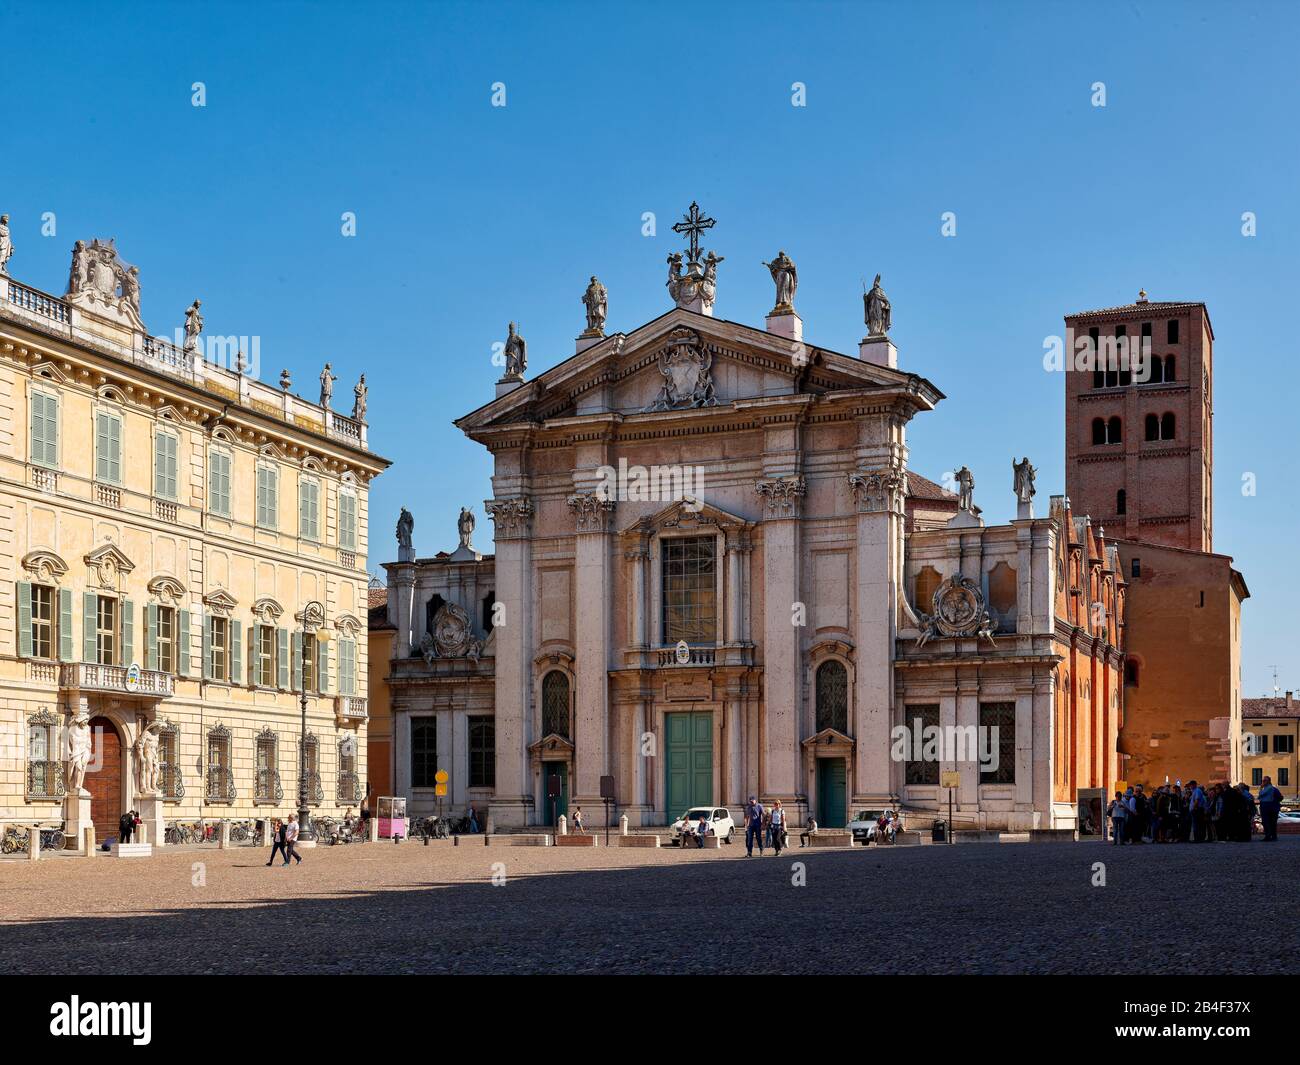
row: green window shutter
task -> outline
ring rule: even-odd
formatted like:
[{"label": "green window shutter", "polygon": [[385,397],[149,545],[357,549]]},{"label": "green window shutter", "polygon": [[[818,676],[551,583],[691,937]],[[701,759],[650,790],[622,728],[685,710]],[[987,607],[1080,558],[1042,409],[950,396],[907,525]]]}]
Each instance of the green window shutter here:
[{"label": "green window shutter", "polygon": [[340,548],[347,550],[356,550],[356,496],[349,492],[339,492],[339,530],[338,539]]},{"label": "green window shutter", "polygon": [[177,437],[167,436],[166,455],[168,498],[175,500],[178,496],[178,454],[179,442]]},{"label": "green window shutter", "polygon": [[121,633],[122,651],[120,665],[127,666],[133,664],[134,606],[130,600],[122,600],[120,604],[121,610]]},{"label": "green window shutter", "polygon": [[258,650],[259,646],[258,639],[262,626],[254,624],[249,627],[247,645],[247,682],[249,687],[255,687],[259,681],[258,672]]},{"label": "green window shutter", "polygon": [[210,455],[210,479],[209,507],[212,511],[224,515],[231,514],[230,489],[230,458],[225,452],[213,451]]},{"label": "green window shutter", "polygon": [[190,671],[190,612],[186,609],[178,609],[176,614],[177,624],[177,646],[176,659],[178,676],[188,676]]},{"label": "green window shutter", "polygon": [[96,479],[105,481],[109,480],[109,431],[108,427],[109,419],[107,415],[102,413],[96,413],[95,456],[95,473]]},{"label": "green window shutter", "polygon": [[121,462],[122,438],[122,425],[121,420],[113,417],[110,421],[111,451],[111,476],[114,483],[120,483],[122,479]]},{"label": "green window shutter", "polygon": [[355,696],[355,661],[356,643],[351,640],[341,640],[339,644],[339,694],[347,696]]},{"label": "green window shutter", "polygon": [[318,637],[317,644],[317,662],[318,666],[317,673],[317,690],[321,693],[327,692],[329,688],[329,642]]},{"label": "green window shutter", "polygon": [[92,593],[86,591],[83,595],[83,662],[92,663],[97,660],[96,632],[97,616],[97,597]]},{"label": "green window shutter", "polygon": [[50,396],[46,396],[46,451],[45,458],[46,464],[53,467],[58,465],[59,415],[59,408],[57,398]]},{"label": "green window shutter", "polygon": [[74,656],[72,591],[68,589],[59,589],[59,648],[58,653],[61,661],[72,661]]},{"label": "green window shutter", "polygon": [[58,452],[57,448],[58,432],[58,404],[56,398],[40,392],[32,392],[31,397],[31,437],[30,458],[32,462],[51,467],[57,466]]},{"label": "green window shutter", "polygon": [[202,643],[202,675],[205,680],[212,679],[213,664],[212,659],[212,619],[210,614],[204,613],[203,618]]},{"label": "green window shutter", "polygon": [[242,622],[232,619],[229,623],[229,654],[230,658],[228,679],[231,684],[238,684],[242,669]]},{"label": "green window shutter", "polygon": [[154,494],[168,498],[166,492],[165,444],[167,437],[161,433],[156,433],[154,439]]},{"label": "green window shutter", "polygon": [[31,582],[18,582],[17,586],[18,600],[18,654],[22,657],[31,657],[33,653],[32,610]]},{"label": "green window shutter", "polygon": [[302,673],[302,635],[298,632],[292,633],[291,650],[291,688],[295,691],[301,690],[303,682]]},{"label": "green window shutter", "polygon": [[278,686],[282,689],[288,689],[290,685],[290,653],[289,632],[283,628],[277,628],[277,637]]},{"label": "green window shutter", "polygon": [[150,602],[146,607],[146,643],[145,647],[146,669],[156,671],[159,667],[157,639],[158,639],[158,605]]}]

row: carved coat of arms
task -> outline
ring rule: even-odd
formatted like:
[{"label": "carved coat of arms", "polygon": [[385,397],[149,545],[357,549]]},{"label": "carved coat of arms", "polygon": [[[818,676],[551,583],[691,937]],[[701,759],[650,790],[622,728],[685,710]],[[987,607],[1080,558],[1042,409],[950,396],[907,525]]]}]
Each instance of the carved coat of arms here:
[{"label": "carved coat of arms", "polygon": [[711,372],[713,357],[702,342],[698,333],[685,327],[680,327],[672,332],[659,355],[659,370],[664,380],[660,391],[654,402],[643,412],[653,412],[715,406],[717,402]]},{"label": "carved coat of arms", "polygon": [[431,632],[426,632],[421,642],[420,652],[428,665],[435,658],[453,658],[466,657],[476,661],[480,656],[484,642],[474,636],[468,613],[457,604],[449,603],[442,606],[434,617]]},{"label": "carved coat of arms", "polygon": [[71,302],[88,307],[96,312],[118,318],[137,328],[143,329],[140,313],[140,290],[138,269],[123,262],[112,239],[105,243],[95,239],[88,245],[83,241],[77,241],[73,250],[73,258],[69,278],[68,297]]},{"label": "carved coat of arms", "polygon": [[921,632],[917,646],[922,647],[932,637],[958,638],[974,636],[994,642],[993,634],[994,624],[986,608],[985,600],[978,582],[958,572],[943,581],[935,591],[932,600],[932,613],[927,614],[918,610]]}]

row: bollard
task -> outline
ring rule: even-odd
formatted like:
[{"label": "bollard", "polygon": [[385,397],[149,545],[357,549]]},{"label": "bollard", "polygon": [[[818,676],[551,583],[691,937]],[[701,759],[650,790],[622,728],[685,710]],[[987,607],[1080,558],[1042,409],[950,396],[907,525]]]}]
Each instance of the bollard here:
[{"label": "bollard", "polygon": [[230,826],[228,821],[222,820],[219,827],[218,844],[218,849],[228,849],[230,845]]},{"label": "bollard", "polygon": [[566,836],[568,833],[567,820],[567,815],[560,815],[557,820],[557,835],[562,836]]},{"label": "bollard", "polygon": [[95,857],[95,831],[93,825],[86,825],[82,832],[82,842],[83,846],[82,857],[91,858]]},{"label": "bollard", "polygon": [[40,831],[39,826],[34,825],[29,829],[28,846],[28,859],[34,861],[40,859]]},{"label": "bollard", "polygon": [[426,832],[423,836],[423,842],[426,847],[429,845],[429,837]]},{"label": "bollard", "polygon": [[629,820],[627,814],[622,814],[619,820],[620,835],[625,836],[629,835]]}]

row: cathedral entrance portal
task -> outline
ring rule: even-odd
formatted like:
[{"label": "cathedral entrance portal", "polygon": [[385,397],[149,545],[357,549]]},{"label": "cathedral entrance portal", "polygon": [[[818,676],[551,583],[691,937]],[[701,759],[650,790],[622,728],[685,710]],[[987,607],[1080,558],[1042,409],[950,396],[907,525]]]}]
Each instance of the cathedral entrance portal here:
[{"label": "cathedral entrance portal", "polygon": [[713,805],[713,716],[710,711],[665,713],[666,811],[669,823],[692,806]]}]

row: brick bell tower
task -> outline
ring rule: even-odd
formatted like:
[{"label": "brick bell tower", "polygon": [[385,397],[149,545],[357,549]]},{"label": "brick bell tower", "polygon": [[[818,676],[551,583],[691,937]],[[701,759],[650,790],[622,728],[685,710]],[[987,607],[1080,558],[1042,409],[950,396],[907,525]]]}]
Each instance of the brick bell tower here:
[{"label": "brick bell tower", "polygon": [[[1098,357],[1093,369],[1068,369],[1066,375],[1066,491],[1075,513],[1088,514],[1105,528],[1108,536],[1205,552],[1212,551],[1213,398],[1212,329],[1204,302],[1151,302],[1142,291],[1135,303],[1065,316],[1067,351],[1079,351],[1078,341],[1090,337]],[[1134,352],[1140,343],[1149,370],[1143,376],[1136,361],[1126,361],[1120,353]]]}]

